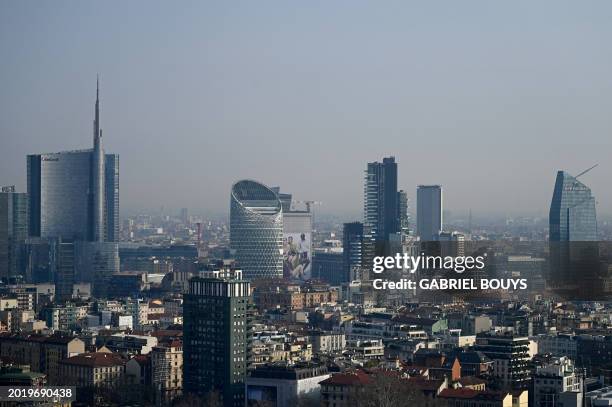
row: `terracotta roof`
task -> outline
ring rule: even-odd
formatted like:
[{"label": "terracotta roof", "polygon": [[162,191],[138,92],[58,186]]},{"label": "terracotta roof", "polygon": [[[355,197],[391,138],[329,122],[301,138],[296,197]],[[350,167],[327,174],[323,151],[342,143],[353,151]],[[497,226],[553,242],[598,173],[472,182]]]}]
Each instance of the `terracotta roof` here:
[{"label": "terracotta roof", "polygon": [[125,359],[118,354],[114,353],[108,353],[96,352],[94,353],[85,353],[65,359],[61,363],[72,365],[94,367],[109,367],[121,365],[125,364]]},{"label": "terracotta roof", "polygon": [[480,392],[476,390],[471,389],[461,388],[453,389],[449,388],[441,391],[438,397],[447,398],[452,398],[471,399],[476,397]]},{"label": "terracotta roof", "polygon": [[2,332],[4,333],[0,333],[0,338],[4,338],[22,341],[35,342],[44,343],[42,342],[60,344],[64,344],[68,343],[76,338],[75,336],[65,335],[61,335],[57,334],[55,335],[49,336],[37,334],[27,335],[23,335],[11,333],[6,333]]},{"label": "terracotta roof", "polygon": [[347,373],[341,373],[335,374],[319,383],[319,384],[332,385],[363,385],[367,384],[371,382],[371,378],[363,371],[357,370],[358,371]]},{"label": "terracotta roof", "polygon": [[162,328],[162,330],[158,330],[153,332],[151,332],[151,336],[157,337],[158,339],[162,337],[182,337],[183,335],[183,331],[181,330],[167,329],[163,330]]},{"label": "terracotta roof", "polygon": [[502,400],[509,394],[504,392],[482,391],[464,388],[450,389],[444,389],[437,397],[444,398],[474,399],[485,400]]},{"label": "terracotta roof", "polygon": [[150,359],[149,355],[137,355],[133,357],[132,360],[134,360],[140,365],[148,365],[146,364],[150,363]]},{"label": "terracotta roof", "polygon": [[406,379],[406,380],[410,385],[417,388],[421,390],[437,390],[444,384],[444,380],[441,379],[435,380],[426,379],[421,377],[414,377]]}]

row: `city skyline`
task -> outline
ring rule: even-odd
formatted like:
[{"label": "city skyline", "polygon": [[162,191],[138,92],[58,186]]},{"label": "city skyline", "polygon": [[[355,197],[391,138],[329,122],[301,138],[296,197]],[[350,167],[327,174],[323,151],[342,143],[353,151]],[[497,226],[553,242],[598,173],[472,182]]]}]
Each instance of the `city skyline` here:
[{"label": "city skyline", "polygon": [[[456,213],[546,216],[556,172],[562,169],[574,174],[598,162],[602,165],[586,179],[599,201],[597,209],[603,219],[612,216],[612,191],[607,186],[610,123],[606,107],[610,102],[609,18],[612,6],[605,4],[593,9],[569,5],[546,7],[546,2],[526,8],[525,4],[492,8],[483,3],[463,7],[448,5],[453,12],[441,13],[432,5],[397,5],[397,10],[377,8],[369,4],[312,6],[295,16],[290,7],[280,6],[268,14],[251,5],[240,9],[194,4],[189,14],[157,4],[144,8],[126,4],[121,17],[89,4],[79,6],[3,4],[0,47],[5,63],[0,69],[4,90],[0,100],[0,132],[3,136],[2,185],[16,185],[25,192],[25,155],[88,145],[91,119],[88,101],[95,72],[101,72],[106,146],[122,156],[122,210],[187,207],[227,215],[226,196],[233,182],[249,176],[268,185],[290,186],[297,199],[315,199],[323,203],[318,212],[352,216],[360,212],[362,164],[393,154],[399,163],[398,188],[406,191],[414,203],[417,184],[442,184],[446,192],[446,208]],[[159,31],[165,18],[184,21],[177,32]],[[91,29],[74,33],[82,27],[75,21],[89,21]],[[265,55],[252,53],[265,42]],[[19,47],[9,41],[17,36],[23,42]],[[422,23],[439,17],[441,25]],[[426,47],[416,39],[430,37]],[[152,24],[141,23],[142,13]]]}]

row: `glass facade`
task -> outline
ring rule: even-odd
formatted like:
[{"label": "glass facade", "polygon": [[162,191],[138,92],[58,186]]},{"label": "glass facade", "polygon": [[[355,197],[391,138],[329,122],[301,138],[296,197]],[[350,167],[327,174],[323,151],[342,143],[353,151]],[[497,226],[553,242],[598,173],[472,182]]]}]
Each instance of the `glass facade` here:
[{"label": "glass facade", "polygon": [[390,251],[390,235],[399,232],[397,188],[397,164],[394,157],[384,157],[382,163],[374,162],[368,163],[365,173],[364,192],[363,268],[370,271],[374,256],[381,255],[388,255]]},{"label": "glass facade", "polygon": [[19,260],[19,247],[27,239],[27,194],[23,193],[17,193],[4,188],[0,194],[0,278],[5,280],[9,278],[15,277],[20,273]]},{"label": "glass facade", "polygon": [[230,203],[230,247],[236,251],[236,259],[246,278],[252,279],[263,278],[281,278],[283,274],[283,222],[282,205],[276,194],[268,187],[255,181],[247,180],[237,181],[232,187]]},{"label": "glass facade", "polygon": [[75,281],[91,283],[92,294],[96,297],[101,298],[108,297],[110,293],[108,291],[112,275],[120,271],[120,261],[119,256],[118,243],[110,242],[75,242]]},{"label": "glass facade", "polygon": [[115,242],[119,241],[119,154],[106,154],[105,157],[106,162],[105,167],[105,189],[106,211],[106,234],[105,241],[111,242]]},{"label": "glass facade", "polygon": [[595,199],[588,187],[566,172],[560,170],[557,175],[550,208],[549,219],[549,235],[550,269],[548,284],[559,294],[567,298],[579,299],[594,298],[601,298],[601,289],[605,285],[599,274],[599,249],[597,241],[597,231]]},{"label": "glass facade", "polygon": [[48,237],[56,237],[61,236],[67,239],[88,240],[90,223],[89,211],[91,206],[90,185],[91,150],[34,155],[28,156],[28,192],[32,197],[30,207],[30,221],[34,230],[39,233],[33,236]]},{"label": "glass facade", "polygon": [[[67,239],[82,241],[94,240],[94,215],[93,178],[91,174],[93,166],[93,150],[79,150],[38,155],[27,156],[28,176],[28,191],[30,203],[28,216],[31,236],[48,237],[61,237]],[[118,241],[119,213],[119,156],[114,154],[106,154],[105,179],[105,206],[104,210],[105,222],[105,241]]]},{"label": "glass facade", "polygon": [[556,242],[575,241],[597,241],[597,229],[595,199],[591,192],[591,189],[566,172],[560,170],[557,174],[549,215],[550,237],[550,241]]},{"label": "glass facade", "polygon": [[419,185],[417,188],[417,233],[422,241],[436,241],[441,230],[443,221],[442,214],[443,214],[442,187],[439,185]]}]

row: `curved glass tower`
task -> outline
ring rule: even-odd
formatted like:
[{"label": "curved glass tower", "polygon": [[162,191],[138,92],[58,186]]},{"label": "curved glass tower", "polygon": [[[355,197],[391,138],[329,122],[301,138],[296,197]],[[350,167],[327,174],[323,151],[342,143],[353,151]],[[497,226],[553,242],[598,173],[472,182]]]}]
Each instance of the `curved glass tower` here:
[{"label": "curved glass tower", "polygon": [[265,278],[281,278],[283,274],[283,262],[282,258],[283,236],[282,205],[277,195],[268,187],[258,182],[250,180],[241,180],[232,185],[230,203],[230,247],[236,251],[236,259],[246,278],[252,279]]}]

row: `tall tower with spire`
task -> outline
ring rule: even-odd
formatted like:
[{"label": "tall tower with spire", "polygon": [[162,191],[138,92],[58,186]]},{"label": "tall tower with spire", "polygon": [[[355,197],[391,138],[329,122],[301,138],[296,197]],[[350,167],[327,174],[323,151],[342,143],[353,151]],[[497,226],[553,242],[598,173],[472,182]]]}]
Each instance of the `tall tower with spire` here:
[{"label": "tall tower with spire", "polygon": [[92,193],[92,225],[91,230],[92,232],[91,241],[105,241],[105,235],[105,158],[102,146],[102,130],[100,126],[99,95],[99,78],[98,76],[96,90],[95,115],[93,126],[94,135],[93,140],[92,169],[91,171],[92,179],[91,185],[93,190]]}]

